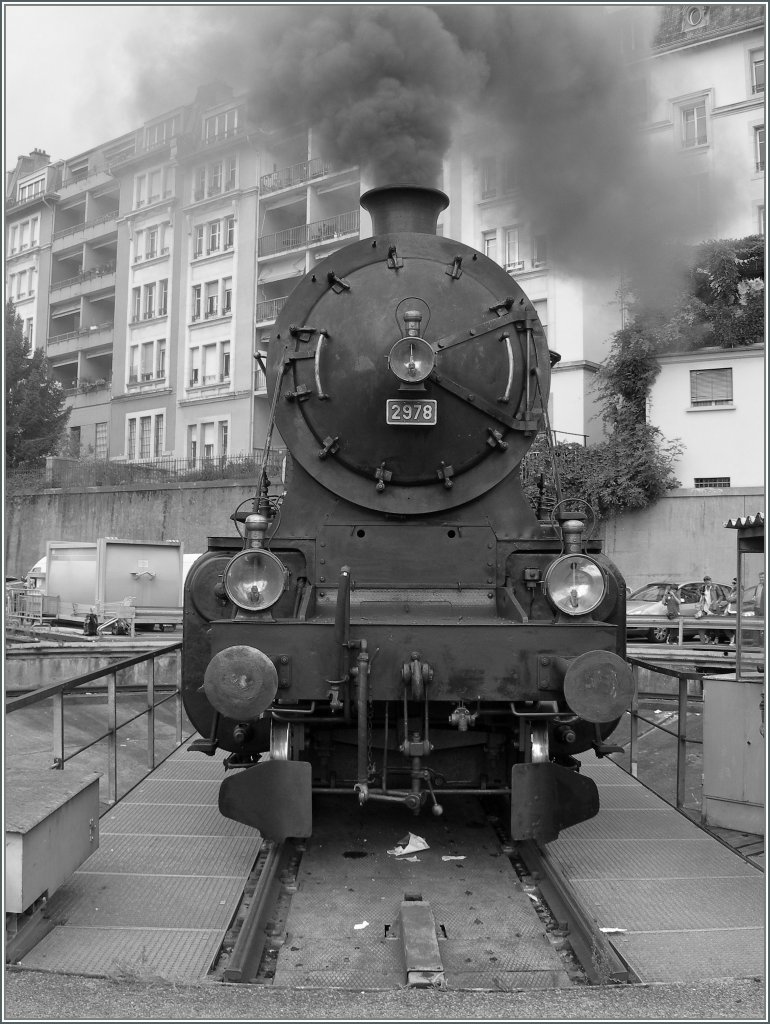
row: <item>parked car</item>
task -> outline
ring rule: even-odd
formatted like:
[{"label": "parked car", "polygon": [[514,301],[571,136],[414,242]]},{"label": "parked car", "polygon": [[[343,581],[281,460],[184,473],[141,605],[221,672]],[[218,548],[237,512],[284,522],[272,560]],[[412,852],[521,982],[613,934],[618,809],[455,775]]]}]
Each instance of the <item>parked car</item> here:
[{"label": "parked car", "polygon": [[[742,616],[756,616],[755,603],[757,586],[752,586],[743,589],[742,608]],[[730,601],[726,613],[733,616],[737,614],[737,601]]]},{"label": "parked car", "polygon": [[[631,623],[631,617],[641,615],[666,616],[667,612],[663,599],[668,587],[673,588],[680,600],[679,613],[680,617],[693,617],[698,610],[702,585],[702,581],[679,583],[674,581],[652,582],[645,585],[634,592],[627,598],[627,637],[641,637],[652,642],[665,643],[673,629],[662,625],[653,627],[645,626],[634,627]],[[713,584],[718,600],[727,601],[731,587],[721,584]],[[685,639],[697,636],[699,632],[696,627],[685,631]]]}]

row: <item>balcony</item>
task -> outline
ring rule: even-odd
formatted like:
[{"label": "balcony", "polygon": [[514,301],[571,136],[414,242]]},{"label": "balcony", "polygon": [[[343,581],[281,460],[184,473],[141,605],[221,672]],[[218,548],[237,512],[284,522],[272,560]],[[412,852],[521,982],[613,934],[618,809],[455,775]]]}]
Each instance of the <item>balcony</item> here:
[{"label": "balcony", "polygon": [[287,300],[288,296],[261,301],[256,304],[256,322],[274,321],[285,304]]},{"label": "balcony", "polygon": [[287,229],[273,234],[261,236],[259,240],[258,254],[260,258],[329,241],[359,232],[359,210],[344,213],[337,216]]},{"label": "balcony", "polygon": [[[55,232],[52,237],[53,243],[71,235],[79,233],[89,233],[89,237],[93,237],[104,233],[103,226],[108,225],[112,228],[117,229],[117,224],[118,210],[113,210],[93,220],[86,222],[80,222],[61,229]],[[89,240],[84,238],[83,241]]]},{"label": "balcony", "polygon": [[317,158],[312,160],[303,162],[262,176],[259,183],[260,193],[268,193],[298,186],[306,182],[333,172],[334,168],[330,162]]},{"label": "balcony", "polygon": [[[111,346],[113,342],[113,336],[114,326],[112,322],[108,322],[56,335],[50,335],[47,340],[49,354],[56,356],[81,350],[92,349],[102,346]],[[55,346],[57,350],[51,354],[50,350]]]},{"label": "balcony", "polygon": [[[101,286],[110,285],[114,285],[114,277],[116,266],[117,265],[113,262],[103,264],[98,267],[83,271],[78,274],[58,282],[52,282],[49,289],[51,293],[57,292],[67,288],[73,288],[83,283],[95,281]],[[113,280],[103,280],[112,276]]]},{"label": "balcony", "polygon": [[132,394],[158,390],[167,386],[167,381],[165,371],[159,371],[156,373],[151,372],[132,373],[128,376],[127,389]]}]

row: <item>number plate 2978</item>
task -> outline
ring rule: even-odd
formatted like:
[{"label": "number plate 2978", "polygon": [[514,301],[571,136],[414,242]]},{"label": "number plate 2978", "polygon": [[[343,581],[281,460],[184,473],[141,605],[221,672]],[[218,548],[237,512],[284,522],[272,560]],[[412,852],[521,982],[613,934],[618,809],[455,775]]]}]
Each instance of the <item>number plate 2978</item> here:
[{"label": "number plate 2978", "polygon": [[388,399],[386,403],[386,421],[388,425],[432,426],[437,424],[437,400],[433,399],[420,400]]}]

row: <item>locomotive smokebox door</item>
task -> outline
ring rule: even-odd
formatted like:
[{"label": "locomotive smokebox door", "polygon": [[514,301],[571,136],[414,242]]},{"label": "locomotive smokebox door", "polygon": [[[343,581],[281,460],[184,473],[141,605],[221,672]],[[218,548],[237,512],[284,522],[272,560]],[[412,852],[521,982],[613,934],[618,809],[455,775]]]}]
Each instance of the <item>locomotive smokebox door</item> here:
[{"label": "locomotive smokebox door", "polygon": [[268,760],[236,773],[222,783],[219,793],[219,810],[223,816],[258,829],[264,838],[279,842],[291,837],[300,838],[310,837],[312,830],[312,770],[310,762],[278,760]]}]

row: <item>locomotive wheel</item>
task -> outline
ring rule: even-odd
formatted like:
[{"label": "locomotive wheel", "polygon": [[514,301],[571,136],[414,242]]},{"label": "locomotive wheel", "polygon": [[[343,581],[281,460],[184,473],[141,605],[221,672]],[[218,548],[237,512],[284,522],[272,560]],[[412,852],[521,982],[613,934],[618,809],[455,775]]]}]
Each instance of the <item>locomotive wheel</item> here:
[{"label": "locomotive wheel", "polygon": [[530,743],[531,757],[531,763],[549,762],[548,725],[544,722],[538,722],[531,725]]},{"label": "locomotive wheel", "polygon": [[270,746],[270,756],[271,760],[294,760],[293,727],[291,723],[272,721],[271,725]]}]

